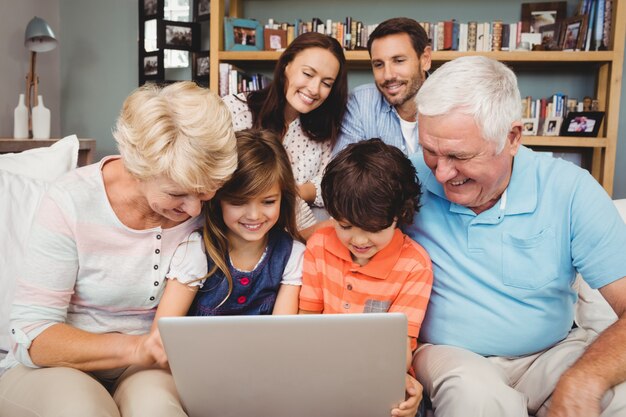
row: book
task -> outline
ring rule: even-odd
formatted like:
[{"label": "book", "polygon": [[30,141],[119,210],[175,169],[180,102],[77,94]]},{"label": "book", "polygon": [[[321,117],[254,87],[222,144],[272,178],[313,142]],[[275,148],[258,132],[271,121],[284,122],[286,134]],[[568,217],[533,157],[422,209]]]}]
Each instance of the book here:
[{"label": "book", "polygon": [[470,51],[476,51],[477,45],[477,39],[478,35],[477,32],[477,28],[478,24],[474,21],[470,21],[469,23],[468,21],[468,37],[467,50]]}]

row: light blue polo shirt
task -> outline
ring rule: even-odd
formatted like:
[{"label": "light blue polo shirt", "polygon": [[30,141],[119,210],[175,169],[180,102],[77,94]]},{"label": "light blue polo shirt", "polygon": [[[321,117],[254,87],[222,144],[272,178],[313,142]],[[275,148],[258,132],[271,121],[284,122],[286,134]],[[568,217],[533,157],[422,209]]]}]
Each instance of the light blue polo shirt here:
[{"label": "light blue polo shirt", "polygon": [[433,262],[434,282],[430,301],[419,339],[431,343],[458,346],[486,356],[520,356],[543,350],[565,338],[572,327],[577,293],[571,288],[577,270],[581,272],[592,288],[598,288],[626,276],[626,227],[609,196],[588,172],[568,162],[543,155],[521,147],[515,158],[512,175],[505,201],[478,215],[467,208],[448,201],[441,186],[418,154],[412,158],[422,185],[422,208],[416,216],[414,225],[406,228],[406,233],[426,249]]}]

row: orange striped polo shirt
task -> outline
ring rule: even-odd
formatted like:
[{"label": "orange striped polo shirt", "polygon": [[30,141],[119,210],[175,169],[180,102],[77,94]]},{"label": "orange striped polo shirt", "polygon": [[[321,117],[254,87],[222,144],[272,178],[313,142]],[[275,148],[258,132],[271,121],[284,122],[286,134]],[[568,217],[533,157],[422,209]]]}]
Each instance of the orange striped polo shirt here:
[{"label": "orange striped polo shirt", "polygon": [[432,286],[433,275],[430,258],[427,253],[421,246],[397,229],[388,245],[373,256],[366,265],[361,266],[353,262],[348,248],[339,241],[333,227],[326,227],[319,230],[308,239],[304,259],[302,282],[299,305],[301,310],[331,314],[352,313],[403,312],[408,318],[408,336],[417,338],[426,310]]}]

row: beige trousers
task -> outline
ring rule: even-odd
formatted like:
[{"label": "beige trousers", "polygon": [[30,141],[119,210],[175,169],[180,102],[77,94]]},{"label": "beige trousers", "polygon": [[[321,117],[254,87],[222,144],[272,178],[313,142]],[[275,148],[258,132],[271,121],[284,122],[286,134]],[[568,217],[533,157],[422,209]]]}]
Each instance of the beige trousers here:
[{"label": "beige trousers", "polygon": [[145,369],[130,367],[115,380],[113,386],[113,396],[93,375],[71,368],[59,367],[34,369],[19,365],[5,373],[0,380],[0,417],[44,417],[48,416],[81,417],[187,417],[182,407],[170,372],[159,369]]},{"label": "beige trousers", "polygon": [[[503,357],[485,357],[457,347],[427,344],[420,347],[414,356],[413,363],[418,379],[430,397],[436,417],[526,417],[530,415],[545,416],[549,407],[551,395],[560,377],[580,356],[597,334],[578,328],[571,331],[567,338],[549,349],[529,356],[511,358]],[[602,402],[602,417],[626,417],[626,383],[622,383],[608,391]]]}]

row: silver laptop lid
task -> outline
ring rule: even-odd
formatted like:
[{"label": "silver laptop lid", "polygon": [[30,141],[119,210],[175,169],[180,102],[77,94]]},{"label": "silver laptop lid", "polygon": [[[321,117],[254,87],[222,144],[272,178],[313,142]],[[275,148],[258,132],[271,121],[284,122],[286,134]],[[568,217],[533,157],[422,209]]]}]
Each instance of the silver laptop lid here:
[{"label": "silver laptop lid", "polygon": [[404,399],[404,382],[406,370],[407,320],[401,313],[378,313],[372,314],[274,316],[182,317],[161,318],[158,324],[179,394],[190,417],[335,417],[382,417],[390,415],[390,410]]}]

